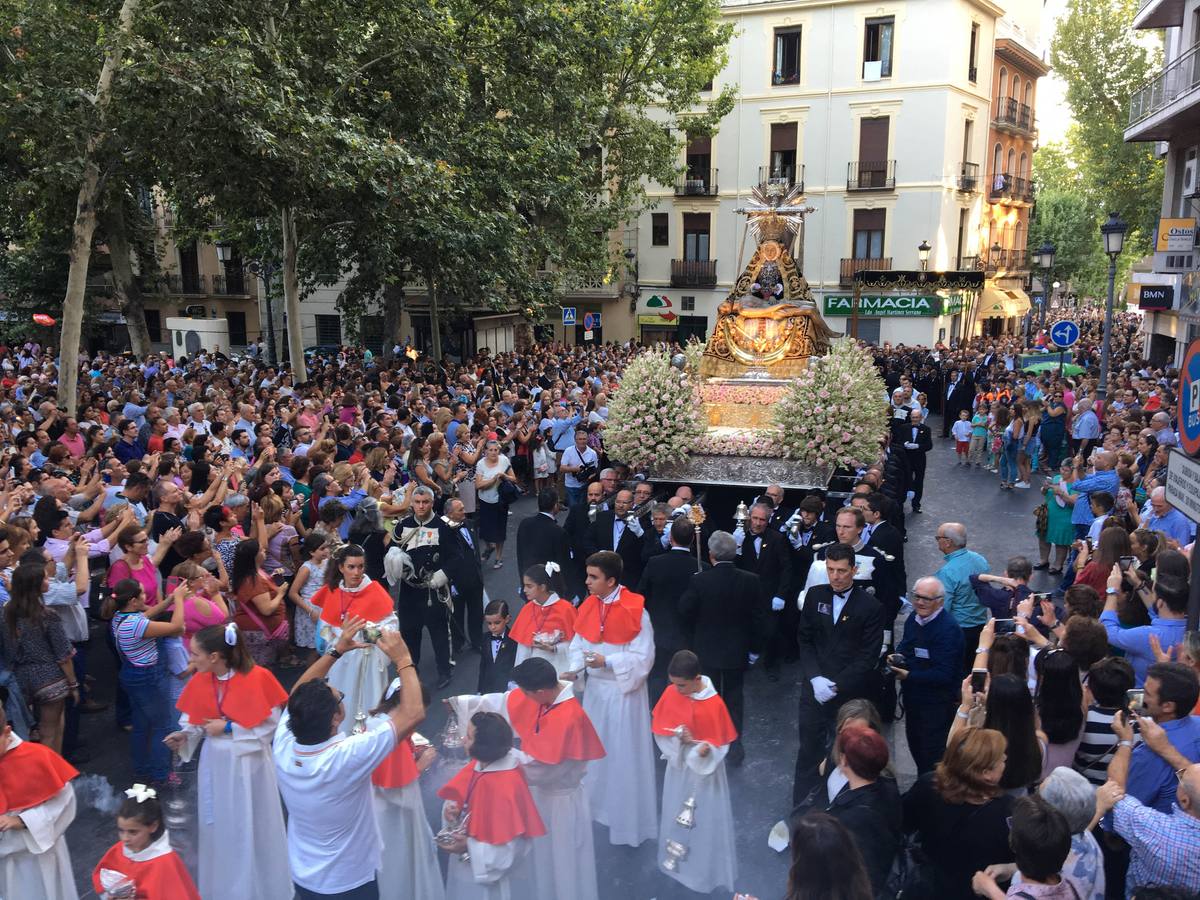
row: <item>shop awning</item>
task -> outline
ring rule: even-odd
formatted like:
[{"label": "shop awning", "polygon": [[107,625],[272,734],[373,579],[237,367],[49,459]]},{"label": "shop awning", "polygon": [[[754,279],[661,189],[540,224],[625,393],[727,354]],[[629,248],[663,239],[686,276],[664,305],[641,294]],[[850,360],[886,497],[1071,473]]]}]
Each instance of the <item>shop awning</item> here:
[{"label": "shop awning", "polygon": [[1011,301],[1013,310],[1009,315],[1023,316],[1031,311],[1032,305],[1029,297],[1026,292],[1018,288],[1014,289],[1005,290]]},{"label": "shop awning", "polygon": [[1031,303],[1028,295],[1021,289],[1009,290],[990,287],[983,288],[979,315],[979,319],[1000,318],[1008,318],[1022,316],[1029,312],[1031,308]]}]

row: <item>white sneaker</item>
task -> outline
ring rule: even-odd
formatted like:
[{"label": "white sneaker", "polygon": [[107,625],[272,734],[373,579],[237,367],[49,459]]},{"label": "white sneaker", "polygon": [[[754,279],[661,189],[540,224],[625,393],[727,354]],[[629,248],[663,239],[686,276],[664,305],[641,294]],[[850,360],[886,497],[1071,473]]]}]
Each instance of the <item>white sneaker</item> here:
[{"label": "white sneaker", "polygon": [[1015,483],[1014,487],[1022,489],[1026,489],[1030,488],[1030,484],[1024,481],[1020,481]]}]

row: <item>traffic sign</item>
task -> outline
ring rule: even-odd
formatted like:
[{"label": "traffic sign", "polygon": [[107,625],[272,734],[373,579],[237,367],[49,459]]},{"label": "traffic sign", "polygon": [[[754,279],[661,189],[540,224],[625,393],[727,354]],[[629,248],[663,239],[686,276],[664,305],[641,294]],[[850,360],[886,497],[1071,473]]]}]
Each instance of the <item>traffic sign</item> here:
[{"label": "traffic sign", "polygon": [[562,324],[565,326],[572,326],[576,324],[576,307],[562,307]]},{"label": "traffic sign", "polygon": [[1195,456],[1200,455],[1200,338],[1192,342],[1186,351],[1181,369],[1177,415],[1181,444],[1186,453]]},{"label": "traffic sign", "polygon": [[1165,489],[1166,501],[1194,522],[1200,523],[1200,460],[1189,457],[1173,447],[1169,456]]},{"label": "traffic sign", "polygon": [[583,321],[583,326],[585,331],[592,331],[596,327],[598,315],[590,312],[584,314]]},{"label": "traffic sign", "polygon": [[1080,328],[1076,322],[1069,320],[1063,320],[1054,324],[1050,330],[1050,337],[1055,344],[1060,347],[1070,347],[1080,338]]}]

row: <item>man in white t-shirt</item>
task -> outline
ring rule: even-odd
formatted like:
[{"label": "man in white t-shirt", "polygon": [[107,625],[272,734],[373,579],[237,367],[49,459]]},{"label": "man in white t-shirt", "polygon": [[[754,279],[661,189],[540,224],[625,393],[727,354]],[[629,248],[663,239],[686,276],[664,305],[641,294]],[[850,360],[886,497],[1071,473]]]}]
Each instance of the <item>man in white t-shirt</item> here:
[{"label": "man in white t-shirt", "polygon": [[377,900],[379,892],[376,874],[381,865],[382,842],[374,816],[371,777],[375,768],[424,718],[421,687],[407,646],[397,631],[384,631],[376,644],[397,668],[402,702],[390,712],[386,723],[360,734],[342,735],[339,728],[346,715],[341,693],[327,683],[326,676],[337,658],[352,649],[367,647],[355,639],[366,620],[350,617],[333,649],[315,662],[296,683],[275,734],[273,748],[279,788],[288,811],[288,848],[290,868],[298,900],[336,897],[351,900]]},{"label": "man in white t-shirt", "polygon": [[579,472],[589,466],[594,469],[598,464],[598,456],[595,450],[587,446],[588,433],[582,429],[576,429],[574,436],[574,444],[564,452],[559,466],[564,475],[564,480],[569,506],[574,506],[582,500],[589,479],[579,477]]}]

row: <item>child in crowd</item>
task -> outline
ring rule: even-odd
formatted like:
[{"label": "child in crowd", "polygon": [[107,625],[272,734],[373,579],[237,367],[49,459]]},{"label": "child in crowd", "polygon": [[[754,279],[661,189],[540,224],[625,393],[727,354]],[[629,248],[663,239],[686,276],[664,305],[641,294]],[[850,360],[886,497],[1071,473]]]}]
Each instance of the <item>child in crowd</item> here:
[{"label": "child in crowd", "polygon": [[118,842],[105,853],[93,871],[93,885],[100,897],[113,900],[200,900],[200,895],[183,861],[171,847],[161,808],[154,789],[141,784],[136,784],[128,790],[117,815]]},{"label": "child in crowd", "polygon": [[306,665],[310,665],[316,658],[316,625],[322,610],[311,603],[311,599],[324,584],[328,560],[334,544],[328,535],[314,530],[305,537],[301,545],[303,562],[297,571],[287,595],[297,609],[294,619],[293,640],[297,648],[304,648],[308,651]]},{"label": "child in crowd", "polygon": [[484,610],[484,620],[488,633],[484,641],[477,689],[477,693],[499,693],[509,690],[512,670],[516,663],[517,644],[509,635],[510,612],[507,602],[502,600],[492,600]]},{"label": "child in crowd", "polygon": [[961,466],[969,465],[968,459],[972,429],[971,415],[970,410],[960,410],[958,421],[954,423],[951,430],[956,442],[956,452],[957,458],[956,465]]},{"label": "child in crowd", "polygon": [[971,431],[968,462],[978,468],[982,468],[982,458],[986,449],[990,414],[990,404],[985,401],[978,405],[971,419]]}]

